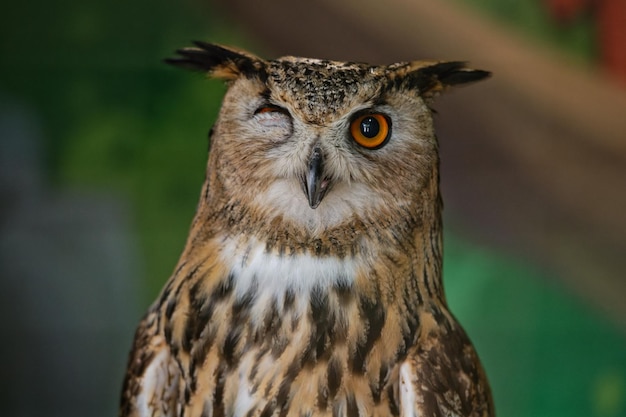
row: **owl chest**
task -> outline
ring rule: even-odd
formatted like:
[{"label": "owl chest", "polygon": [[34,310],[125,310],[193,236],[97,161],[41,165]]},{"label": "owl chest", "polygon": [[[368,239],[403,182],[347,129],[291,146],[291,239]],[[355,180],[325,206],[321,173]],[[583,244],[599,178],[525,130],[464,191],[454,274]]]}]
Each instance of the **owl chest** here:
[{"label": "owl chest", "polygon": [[[380,301],[361,295],[355,283],[359,265],[353,261],[340,261],[332,258],[294,257],[283,259],[252,250],[247,252],[245,262],[241,260],[230,265],[229,272],[204,302],[189,302],[188,321],[207,316],[206,305],[211,304],[209,317],[201,324],[192,325],[193,331],[178,331],[190,339],[184,342],[189,353],[179,355],[190,411],[184,415],[200,415],[210,408],[213,415],[244,416],[256,409],[255,415],[302,415],[313,409],[320,415],[350,408],[354,411],[360,407],[370,409],[392,394],[398,362],[417,329],[402,325]],[[389,415],[390,401],[384,401],[385,415]]]}]

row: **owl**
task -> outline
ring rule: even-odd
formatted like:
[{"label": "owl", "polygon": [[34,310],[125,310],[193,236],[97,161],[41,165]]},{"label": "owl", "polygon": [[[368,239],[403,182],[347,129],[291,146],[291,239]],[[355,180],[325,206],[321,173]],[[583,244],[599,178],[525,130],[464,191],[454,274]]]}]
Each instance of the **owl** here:
[{"label": "owl", "polygon": [[448,87],[484,79],[490,73],[466,68],[464,63],[413,61],[384,66],[291,57],[268,60],[228,47],[200,42],[183,50],[167,62],[227,81],[228,88],[211,135],[206,179],[183,253],[168,282],[137,328],[122,391],[120,416],[235,417],[353,417],[494,416],[489,386],[475,349],[448,308],[442,285],[442,226],[438,147],[433,126],[432,99]]}]

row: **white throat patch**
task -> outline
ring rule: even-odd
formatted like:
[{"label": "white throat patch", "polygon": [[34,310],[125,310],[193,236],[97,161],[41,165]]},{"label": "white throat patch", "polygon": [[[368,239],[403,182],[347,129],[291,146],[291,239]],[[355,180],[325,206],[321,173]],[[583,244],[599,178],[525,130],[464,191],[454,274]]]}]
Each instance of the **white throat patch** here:
[{"label": "white throat patch", "polygon": [[307,254],[280,255],[266,252],[264,244],[254,241],[246,243],[240,243],[234,238],[225,241],[222,253],[224,263],[229,266],[232,273],[235,277],[235,293],[237,297],[242,297],[253,288],[258,288],[260,293],[269,292],[281,297],[288,291],[297,294],[303,294],[310,293],[315,287],[329,288],[337,284],[349,285],[353,282],[357,271],[356,261],[348,258],[340,259],[332,256],[324,257],[318,257]]}]

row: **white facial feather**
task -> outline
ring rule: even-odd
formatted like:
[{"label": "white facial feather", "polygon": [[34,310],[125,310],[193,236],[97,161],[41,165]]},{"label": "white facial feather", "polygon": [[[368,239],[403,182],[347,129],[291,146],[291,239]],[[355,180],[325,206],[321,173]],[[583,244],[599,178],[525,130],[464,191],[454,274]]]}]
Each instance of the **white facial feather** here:
[{"label": "white facial feather", "polygon": [[276,180],[264,191],[256,195],[253,203],[259,207],[267,209],[268,217],[280,213],[284,219],[291,221],[304,227],[313,235],[338,225],[355,216],[364,217],[366,211],[374,211],[383,206],[385,202],[365,184],[340,182],[334,185],[320,205],[315,209],[311,209],[298,181],[294,180]]}]

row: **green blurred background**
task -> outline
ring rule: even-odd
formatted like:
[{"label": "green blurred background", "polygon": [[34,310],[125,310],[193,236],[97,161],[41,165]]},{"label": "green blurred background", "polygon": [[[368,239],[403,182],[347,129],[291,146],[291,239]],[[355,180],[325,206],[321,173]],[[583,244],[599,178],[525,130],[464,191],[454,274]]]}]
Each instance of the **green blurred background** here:
[{"label": "green blurred background", "polygon": [[[114,414],[127,354],[135,324],[168,277],[182,249],[204,175],[208,131],[216,116],[225,87],[220,83],[167,67],[160,61],[195,38],[240,46],[264,55],[273,53],[274,47],[255,37],[237,15],[209,2],[119,1],[38,1],[5,5],[1,18],[0,111],[1,161],[0,178],[0,308],[2,325],[0,416],[101,416]],[[499,416],[626,416],[626,340],[624,329],[544,268],[513,252],[474,238],[463,226],[463,215],[447,205],[445,273],[449,303],[475,343],[489,375]],[[466,1],[538,42],[562,50],[590,66],[596,53],[592,20],[584,18],[567,28],[556,27],[537,1]]]}]

